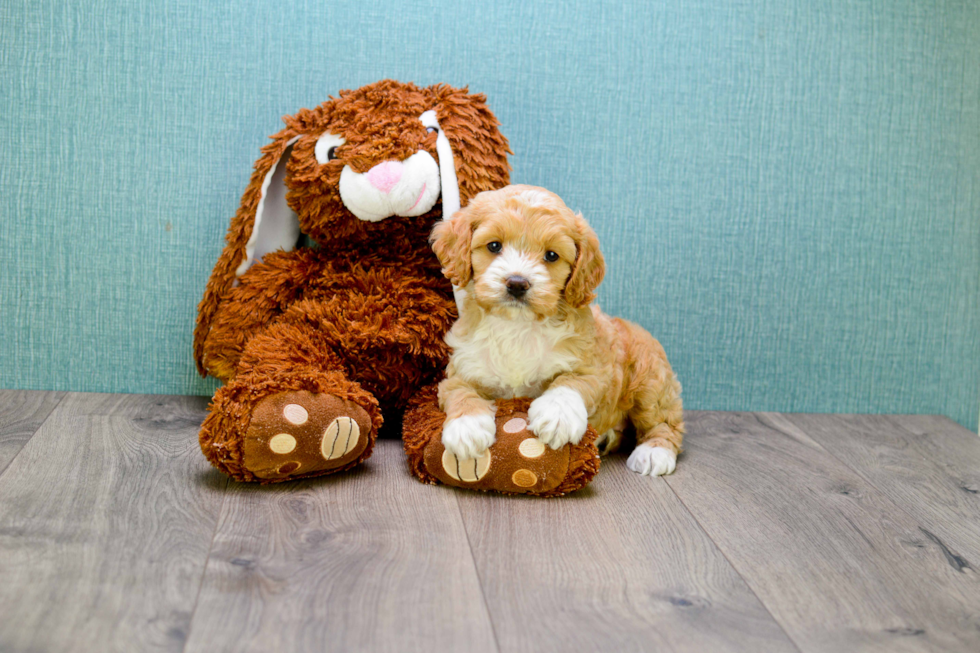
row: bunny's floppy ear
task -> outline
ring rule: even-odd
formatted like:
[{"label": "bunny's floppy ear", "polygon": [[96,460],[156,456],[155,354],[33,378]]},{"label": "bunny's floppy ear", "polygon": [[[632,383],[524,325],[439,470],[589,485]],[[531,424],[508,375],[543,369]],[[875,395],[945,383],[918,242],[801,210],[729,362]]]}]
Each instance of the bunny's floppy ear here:
[{"label": "bunny's floppy ear", "polygon": [[237,283],[237,279],[265,255],[276,250],[290,250],[294,248],[300,235],[298,218],[286,202],[286,165],[293,145],[300,136],[291,128],[287,128],[275,135],[272,143],[262,148],[262,155],[256,163],[250,182],[243,195],[240,207],[232,221],[226,237],[226,245],[215,266],[199,307],[197,323],[194,334],[194,353],[198,369],[202,376],[208,375],[203,363],[204,344],[219,305],[228,291]]},{"label": "bunny's floppy ear", "polygon": [[599,242],[596,234],[579,213],[575,221],[575,232],[574,239],[576,244],[577,256],[565,287],[565,301],[575,308],[581,308],[589,304],[595,297],[594,291],[602,281],[605,271],[604,259],[600,249]]},{"label": "bunny's floppy ear", "polygon": [[420,115],[420,120],[427,129],[435,129],[437,133],[436,147],[440,162],[440,181],[443,217],[451,216],[461,208],[460,196],[458,180],[456,173],[456,166],[451,144],[444,131],[439,124],[435,110],[429,110]]},{"label": "bunny's floppy ear", "polygon": [[[437,150],[441,175],[444,219],[452,216],[456,208],[465,207],[472,198],[482,191],[498,189],[508,184],[510,168],[506,155],[512,154],[507,140],[499,130],[499,122],[486,105],[486,97],[482,94],[470,94],[466,88],[458,89],[445,85],[436,85],[426,89],[434,108],[421,117],[425,126],[438,128]],[[459,204],[453,207],[453,201],[458,197]],[[447,182],[453,186],[447,194]],[[452,180],[446,177],[451,170]]]},{"label": "bunny's floppy ear", "polygon": [[481,94],[470,94],[467,88],[456,89],[446,85],[437,85],[426,89],[436,107],[422,114],[420,119],[427,128],[435,128],[437,132],[437,153],[439,157],[443,223],[437,224],[432,236],[433,246],[452,284],[457,306],[461,311],[459,290],[469,282],[472,273],[469,253],[474,217],[465,212],[455,213],[480,192],[501,188],[509,183],[510,166],[506,156],[512,153],[507,140],[499,130],[499,122],[486,105],[486,97]]}]

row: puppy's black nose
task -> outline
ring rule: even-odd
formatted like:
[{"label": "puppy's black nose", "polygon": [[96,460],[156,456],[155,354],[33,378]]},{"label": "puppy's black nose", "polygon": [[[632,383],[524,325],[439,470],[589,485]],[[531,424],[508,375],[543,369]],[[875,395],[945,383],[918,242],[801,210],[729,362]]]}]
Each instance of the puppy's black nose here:
[{"label": "puppy's black nose", "polygon": [[516,298],[522,298],[530,287],[530,283],[526,278],[519,276],[510,276],[506,281],[507,293]]}]

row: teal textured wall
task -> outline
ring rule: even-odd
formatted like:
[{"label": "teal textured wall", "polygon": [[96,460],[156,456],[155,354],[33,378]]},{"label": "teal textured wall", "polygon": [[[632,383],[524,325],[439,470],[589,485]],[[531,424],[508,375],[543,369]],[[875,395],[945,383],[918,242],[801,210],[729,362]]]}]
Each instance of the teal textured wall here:
[{"label": "teal textured wall", "polygon": [[338,90],[389,77],[425,84],[444,81],[486,93],[514,148],[514,180],[552,188],[595,224],[610,266],[599,300],[606,310],[639,321],[662,341],[683,383],[687,407],[713,409],[943,413],[976,429],[980,399],[980,2],[750,1],[746,0],[605,2],[441,0],[413,3],[144,0],[138,2],[7,0],[0,5],[0,387],[209,394],[214,383],[197,379],[191,358],[191,334],[196,305],[258,151],[286,113],[317,104]]}]

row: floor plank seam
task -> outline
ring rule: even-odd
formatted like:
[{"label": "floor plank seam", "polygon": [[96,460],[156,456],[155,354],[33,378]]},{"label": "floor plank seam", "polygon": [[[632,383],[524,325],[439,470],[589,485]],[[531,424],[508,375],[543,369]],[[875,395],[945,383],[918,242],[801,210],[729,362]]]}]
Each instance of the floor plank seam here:
[{"label": "floor plank seam", "polygon": [[222,493],[221,505],[218,512],[205,560],[205,564],[200,577],[199,584],[192,607],[186,635],[181,649],[182,653],[186,651],[187,646],[190,641],[196,616],[196,612],[201,594],[207,577],[207,571],[210,565],[210,557],[222,519],[224,515],[224,510],[227,503],[227,496],[228,490],[231,480],[226,477]]},{"label": "floor plank seam", "polygon": [[945,415],[937,414],[911,414],[905,415],[883,414],[875,415],[881,417],[890,423],[901,429],[905,432],[915,437],[922,437],[904,427],[898,418],[904,417],[911,418],[935,418],[939,420],[943,420],[956,429],[960,429],[964,430],[972,437],[980,438],[980,432],[975,432],[964,427],[954,420]]},{"label": "floor plank seam", "polygon": [[0,478],[5,473],[26,448],[28,444],[33,438],[53,416],[57,411],[61,405],[69,395],[75,393],[64,392],[57,402],[37,427],[28,439],[25,441],[17,452],[0,471]]},{"label": "floor plank seam", "polygon": [[[846,460],[836,455],[796,423],[791,421],[790,423],[804,434],[829,456],[844,466],[878,492],[883,500],[888,502],[893,508],[908,517],[910,521],[932,541],[938,546],[945,559],[949,562],[951,554],[959,563],[950,563],[953,568],[960,572],[964,568],[974,569],[973,564],[957,553],[953,554],[946,543],[924,527],[922,521],[904,507],[895,501],[888,492],[873,481]],[[889,420],[895,428],[899,429],[911,437],[916,437],[914,433],[909,431],[893,420]],[[776,429],[781,431],[777,425],[771,425]],[[935,465],[930,460],[926,462]],[[854,528],[860,534],[860,529]]]},{"label": "floor plank seam", "polygon": [[694,513],[688,507],[682,498],[671,485],[668,478],[661,477],[671,491],[707,538],[716,548],[731,568],[742,581],[747,589],[756,599],[775,624],[777,625],[797,651],[803,653],[803,650],[799,644],[790,634],[782,623],[777,619],[768,606],[760,597],[744,575],[732,561],[718,542],[714,539]]},{"label": "floor plank seam", "polygon": [[479,584],[481,596],[494,639],[495,649],[500,653],[502,649],[500,647],[496,627],[486,596],[482,577],[480,573],[479,567],[476,562],[473,547],[465,520],[463,516],[457,492],[453,492],[453,498],[466,539],[471,561],[475,575]]}]

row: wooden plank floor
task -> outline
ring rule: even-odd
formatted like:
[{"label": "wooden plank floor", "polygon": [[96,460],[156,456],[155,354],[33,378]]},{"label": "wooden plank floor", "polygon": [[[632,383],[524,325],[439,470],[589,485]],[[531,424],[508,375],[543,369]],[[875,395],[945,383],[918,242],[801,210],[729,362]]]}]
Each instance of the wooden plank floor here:
[{"label": "wooden plank floor", "polygon": [[238,485],[210,468],[197,447],[197,430],[208,404],[203,398],[0,391],[0,651],[457,651],[980,651],[980,438],[945,418],[689,412],[687,449],[672,477],[648,480],[627,471],[624,456],[612,456],[590,487],[570,497],[548,500],[490,495],[420,485],[409,476],[398,441],[383,441],[365,466],[349,474],[275,486]]}]

